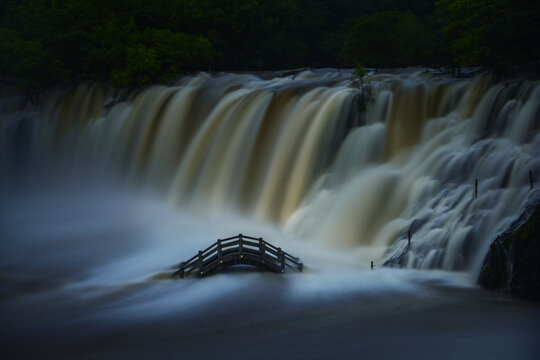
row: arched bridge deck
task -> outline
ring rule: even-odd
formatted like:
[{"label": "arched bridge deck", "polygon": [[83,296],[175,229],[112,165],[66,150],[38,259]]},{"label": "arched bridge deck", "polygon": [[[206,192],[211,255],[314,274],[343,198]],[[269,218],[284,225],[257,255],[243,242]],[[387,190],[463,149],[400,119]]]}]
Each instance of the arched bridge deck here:
[{"label": "arched bridge deck", "polygon": [[280,272],[285,272],[286,268],[292,269],[298,271],[303,271],[303,265],[298,258],[287,253],[262,239],[240,234],[236,236],[223,239],[218,239],[217,242],[186,261],[179,264],[178,269],[173,275],[182,278],[195,272],[198,276],[204,276],[221,270],[229,266],[240,264],[252,265],[267,271]]}]

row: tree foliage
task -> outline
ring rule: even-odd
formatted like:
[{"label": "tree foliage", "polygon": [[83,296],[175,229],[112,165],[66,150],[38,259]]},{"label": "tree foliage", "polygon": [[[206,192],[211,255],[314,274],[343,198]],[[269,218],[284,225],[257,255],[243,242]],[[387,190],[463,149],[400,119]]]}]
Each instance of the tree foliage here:
[{"label": "tree foliage", "polygon": [[442,30],[451,48],[455,61],[464,66],[477,65],[484,65],[492,67],[503,72],[513,66],[528,62],[538,63],[540,51],[540,39],[539,35],[540,23],[540,8],[536,1],[522,0],[441,0],[437,4],[445,13],[448,20]]},{"label": "tree foliage", "polygon": [[420,64],[428,58],[428,53],[431,46],[431,41],[428,30],[419,18],[410,12],[400,12],[395,9],[361,17],[353,24],[343,45],[342,54],[344,60],[350,63],[360,62],[365,65],[372,67],[392,67],[413,64]]},{"label": "tree foliage", "polygon": [[480,65],[503,69],[513,64],[538,63],[539,6],[532,0],[249,0],[7,0],[0,2],[0,75],[4,81],[16,82],[20,89],[32,94],[60,82],[83,78],[109,81],[118,86],[141,86],[174,78],[183,73],[203,70],[263,70],[313,66],[351,67],[359,63],[375,67],[442,64]]}]

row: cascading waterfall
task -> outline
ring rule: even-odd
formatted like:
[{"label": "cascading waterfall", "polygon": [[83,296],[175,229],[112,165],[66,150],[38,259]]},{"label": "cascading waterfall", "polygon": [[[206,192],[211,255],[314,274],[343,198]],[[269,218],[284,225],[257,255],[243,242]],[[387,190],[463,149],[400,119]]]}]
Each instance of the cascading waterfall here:
[{"label": "cascading waterfall", "polygon": [[[86,84],[45,94],[38,109],[26,104],[24,98],[4,98],[0,104],[2,115],[0,170],[4,189],[24,179],[34,181],[42,175],[111,173],[130,183],[155,190],[175,205],[197,211],[219,213],[230,209],[278,224],[288,235],[337,247],[360,248],[365,259],[384,260],[402,253],[407,244],[407,230],[413,233],[412,245],[398,264],[409,267],[476,271],[493,237],[506,227],[536,190],[529,190],[528,171],[540,179],[540,85],[523,79],[496,84],[490,76],[459,80],[415,72],[372,75],[360,90],[351,86],[350,75],[331,71],[308,72],[265,80],[252,75],[199,75],[183,79],[174,86],[157,86],[135,91],[114,91],[101,84]],[[475,178],[479,182],[477,199],[472,197]]]}]

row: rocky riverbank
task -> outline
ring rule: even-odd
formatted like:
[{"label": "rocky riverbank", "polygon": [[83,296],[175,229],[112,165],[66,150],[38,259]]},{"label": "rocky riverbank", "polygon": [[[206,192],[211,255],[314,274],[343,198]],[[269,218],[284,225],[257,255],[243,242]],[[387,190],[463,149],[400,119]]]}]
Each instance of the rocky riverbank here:
[{"label": "rocky riverbank", "polygon": [[540,195],[529,202],[522,214],[509,228],[494,240],[485,259],[477,283],[488,289],[503,291],[515,295],[540,301]]}]

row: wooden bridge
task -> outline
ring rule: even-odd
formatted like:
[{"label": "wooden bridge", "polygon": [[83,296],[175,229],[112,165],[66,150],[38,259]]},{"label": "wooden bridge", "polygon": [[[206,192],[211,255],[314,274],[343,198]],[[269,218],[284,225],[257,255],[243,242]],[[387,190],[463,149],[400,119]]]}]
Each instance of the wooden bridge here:
[{"label": "wooden bridge", "polygon": [[186,261],[179,264],[178,269],[172,276],[178,276],[182,278],[194,272],[201,277],[223,269],[229,266],[241,264],[245,264],[255,266],[268,271],[283,273],[288,268],[298,271],[303,271],[303,265],[298,258],[291,255],[276,247],[260,238],[256,238],[240,234],[239,235],[223,239],[218,239],[217,242]]}]

